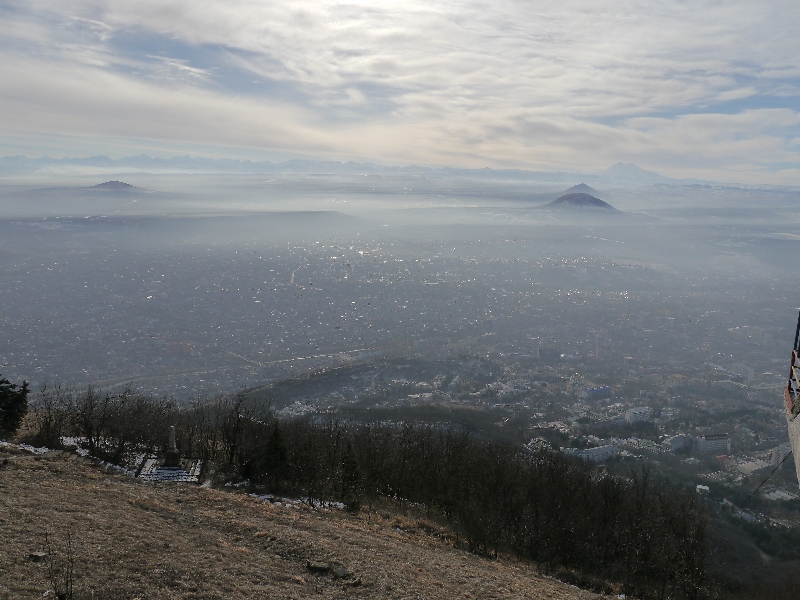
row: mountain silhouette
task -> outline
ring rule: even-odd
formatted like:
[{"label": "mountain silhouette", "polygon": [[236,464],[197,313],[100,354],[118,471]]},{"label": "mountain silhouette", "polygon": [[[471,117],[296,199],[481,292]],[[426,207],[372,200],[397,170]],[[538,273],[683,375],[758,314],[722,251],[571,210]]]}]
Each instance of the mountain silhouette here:
[{"label": "mountain silhouette", "polygon": [[91,189],[102,191],[123,191],[127,192],[140,191],[145,191],[141,188],[119,181],[109,181],[92,186]]},{"label": "mountain silhouette", "polygon": [[586,193],[572,193],[563,195],[546,205],[546,207],[576,209],[597,209],[611,211],[617,211],[614,207],[600,199]]},{"label": "mountain silhouette", "polygon": [[601,194],[599,192],[588,185],[584,183],[581,183],[571,187],[563,192],[562,195],[573,194],[579,193],[593,195],[591,196],[597,197]]}]

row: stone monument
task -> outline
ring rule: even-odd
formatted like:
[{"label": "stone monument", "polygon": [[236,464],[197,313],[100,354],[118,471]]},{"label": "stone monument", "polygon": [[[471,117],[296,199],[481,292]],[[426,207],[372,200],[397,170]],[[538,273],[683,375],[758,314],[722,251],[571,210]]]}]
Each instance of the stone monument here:
[{"label": "stone monument", "polygon": [[180,454],[176,446],[176,440],[175,427],[170,425],[169,440],[169,448],[166,454],[166,458],[162,468],[167,469],[181,469],[180,460]]},{"label": "stone monument", "polygon": [[[157,454],[149,455],[142,464],[136,476],[151,481],[197,483],[202,469],[202,461],[194,460],[181,460],[181,456],[176,444],[176,434],[174,426],[170,426],[169,437],[169,444],[166,455],[163,459]],[[188,468],[190,472],[184,471],[184,465]]]}]

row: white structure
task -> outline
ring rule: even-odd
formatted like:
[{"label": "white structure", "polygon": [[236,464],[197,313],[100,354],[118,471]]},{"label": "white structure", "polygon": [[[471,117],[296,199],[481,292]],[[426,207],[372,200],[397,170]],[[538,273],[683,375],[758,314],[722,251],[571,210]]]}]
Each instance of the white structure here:
[{"label": "white structure", "polygon": [[679,434],[667,439],[662,442],[664,449],[672,453],[687,449],[691,449],[696,440],[692,436],[685,434]]},{"label": "white structure", "polygon": [[530,451],[534,452],[546,450],[551,450],[552,446],[546,439],[541,437],[537,437],[530,440],[524,447]]},{"label": "white structure", "polygon": [[730,453],[730,439],[727,433],[723,433],[719,434],[710,434],[698,437],[697,440],[697,451],[703,453],[712,453],[716,452],[723,453]]},{"label": "white structure", "polygon": [[567,448],[563,449],[563,452],[568,455],[577,457],[595,462],[604,462],[619,455],[619,447],[615,444],[610,444],[608,445],[584,449],[572,448]]},{"label": "white structure", "polygon": [[790,443],[786,443],[772,449],[770,455],[770,464],[773,466],[777,466],[782,463],[785,458],[792,452],[791,445]]},{"label": "white structure", "polygon": [[652,414],[652,409],[649,407],[637,407],[629,409],[625,412],[625,421],[629,424],[640,422],[649,421]]}]

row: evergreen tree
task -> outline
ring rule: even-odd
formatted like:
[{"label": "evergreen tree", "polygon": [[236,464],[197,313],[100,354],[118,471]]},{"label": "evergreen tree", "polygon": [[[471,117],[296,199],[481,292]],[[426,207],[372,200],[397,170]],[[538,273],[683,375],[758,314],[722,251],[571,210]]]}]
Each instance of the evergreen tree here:
[{"label": "evergreen tree", "polygon": [[357,511],[360,506],[360,476],[358,463],[349,438],[341,459],[341,496],[348,509]]},{"label": "evergreen tree", "polygon": [[27,398],[29,391],[28,384],[25,380],[21,387],[16,384],[12,384],[9,380],[4,378],[0,380],[0,437],[10,437],[18,430],[27,412],[28,406]]},{"label": "evergreen tree", "polygon": [[287,450],[279,423],[275,423],[272,433],[267,443],[266,450],[263,460],[264,469],[270,478],[273,492],[278,491],[279,482],[283,476],[285,467],[287,463]]}]

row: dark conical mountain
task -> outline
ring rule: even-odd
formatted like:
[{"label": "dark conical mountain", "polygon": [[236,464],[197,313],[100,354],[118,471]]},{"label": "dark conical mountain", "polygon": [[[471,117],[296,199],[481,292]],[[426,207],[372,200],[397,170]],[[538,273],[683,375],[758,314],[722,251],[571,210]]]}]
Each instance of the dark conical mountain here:
[{"label": "dark conical mountain", "polygon": [[91,187],[94,189],[104,191],[133,191],[139,189],[134,186],[123,182],[117,181],[108,181]]},{"label": "dark conical mountain", "polygon": [[617,210],[609,204],[587,193],[569,193],[558,198],[545,206],[557,208],[584,209],[596,209],[612,211]]},{"label": "dark conical mountain", "polygon": [[564,195],[569,194],[582,193],[591,195],[598,198],[601,193],[584,183],[581,183],[571,187],[563,192]]}]

